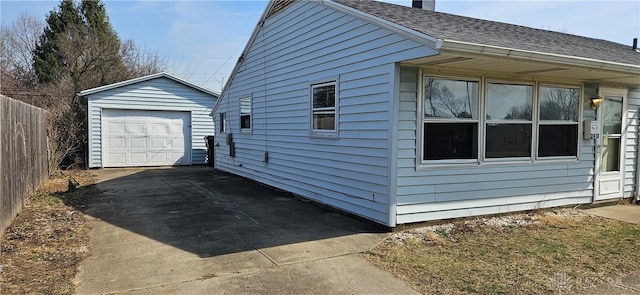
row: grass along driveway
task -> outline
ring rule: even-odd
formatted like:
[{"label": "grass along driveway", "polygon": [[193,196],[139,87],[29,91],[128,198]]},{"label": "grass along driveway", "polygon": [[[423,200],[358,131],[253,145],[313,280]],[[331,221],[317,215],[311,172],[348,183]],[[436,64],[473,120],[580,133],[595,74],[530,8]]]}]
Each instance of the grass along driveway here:
[{"label": "grass along driveway", "polygon": [[[94,177],[89,171],[76,170],[60,172],[43,183],[34,195],[30,197],[23,209],[5,231],[0,241],[0,294],[73,294],[75,289],[74,279],[78,264],[90,255],[89,242],[89,225],[82,213],[84,198],[99,193],[91,185],[94,181]],[[73,191],[67,191],[69,177],[76,179],[82,187]]]},{"label": "grass along driveway", "polygon": [[412,229],[396,232],[367,254],[369,260],[407,282],[416,290],[424,294],[564,294],[568,292],[580,292],[619,280],[624,276],[640,272],[640,226],[588,215],[570,208],[551,211],[460,221],[445,224]]}]

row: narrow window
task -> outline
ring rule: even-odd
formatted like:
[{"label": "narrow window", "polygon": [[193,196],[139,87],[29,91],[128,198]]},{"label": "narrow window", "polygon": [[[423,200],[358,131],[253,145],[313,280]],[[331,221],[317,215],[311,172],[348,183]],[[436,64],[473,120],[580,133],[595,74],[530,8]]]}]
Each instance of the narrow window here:
[{"label": "narrow window", "polygon": [[311,85],[311,115],[312,121],[311,123],[312,133],[317,134],[335,133],[337,131],[336,127],[337,123],[336,112],[336,81],[326,83]]},{"label": "narrow window", "polygon": [[240,102],[240,128],[241,132],[251,132],[251,111],[252,113],[251,97],[244,97],[239,100]]},{"label": "narrow window", "polygon": [[422,157],[423,161],[440,160],[477,160],[478,154],[478,113],[479,81],[455,80],[442,78],[426,77],[423,105],[423,150]]},{"label": "narrow window", "polygon": [[485,112],[486,118],[485,154],[486,158],[531,158],[532,124],[533,126],[532,115],[533,85],[523,85],[492,83],[487,83],[487,88]]},{"label": "narrow window", "polygon": [[577,157],[578,147],[579,106],[580,88],[572,88],[548,86],[540,86],[539,91],[539,116],[538,157]]},{"label": "narrow window", "polygon": [[220,113],[219,116],[219,132],[221,133],[225,133],[226,126],[224,125],[226,124],[225,119],[225,113]]},{"label": "narrow window", "polygon": [[623,109],[623,97],[615,95],[605,95],[603,103],[600,107],[602,108],[602,145],[601,158],[602,156],[601,172],[621,171],[620,160],[620,156],[623,128],[622,130]]}]

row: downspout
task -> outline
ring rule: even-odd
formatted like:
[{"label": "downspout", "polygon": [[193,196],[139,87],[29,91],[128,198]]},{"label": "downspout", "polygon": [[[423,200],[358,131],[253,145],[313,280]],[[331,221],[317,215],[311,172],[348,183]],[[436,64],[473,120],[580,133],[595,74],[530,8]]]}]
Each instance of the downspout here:
[{"label": "downspout", "polygon": [[437,50],[439,52],[444,42],[444,40],[439,38],[436,39],[435,50]]},{"label": "downspout", "polygon": [[397,147],[398,133],[396,129],[398,126],[399,115],[400,81],[401,69],[398,63],[392,65],[390,70],[393,73],[391,82],[393,86],[390,102],[390,127],[389,127],[391,134],[388,146],[389,152],[388,159],[389,159],[387,172],[388,174],[388,188],[389,200],[387,227],[397,227],[397,197],[396,193],[397,185]]}]

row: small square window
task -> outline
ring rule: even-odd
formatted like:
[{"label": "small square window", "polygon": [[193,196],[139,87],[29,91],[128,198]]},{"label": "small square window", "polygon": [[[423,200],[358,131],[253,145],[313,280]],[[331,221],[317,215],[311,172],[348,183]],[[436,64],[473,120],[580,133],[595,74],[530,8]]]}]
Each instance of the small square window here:
[{"label": "small square window", "polygon": [[317,134],[334,134],[337,130],[337,126],[336,106],[337,102],[336,93],[336,81],[332,82],[317,84],[311,86],[311,125],[312,133]]}]

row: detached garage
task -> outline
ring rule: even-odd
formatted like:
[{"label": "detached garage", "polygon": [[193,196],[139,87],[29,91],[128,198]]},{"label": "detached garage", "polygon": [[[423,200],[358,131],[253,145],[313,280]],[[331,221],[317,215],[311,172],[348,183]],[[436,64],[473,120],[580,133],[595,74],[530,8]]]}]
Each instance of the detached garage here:
[{"label": "detached garage", "polygon": [[159,166],[202,164],[206,163],[206,145],[204,137],[214,135],[215,126],[210,114],[219,94],[166,73],[159,73],[83,91],[78,94],[86,99],[88,110],[88,143],[89,158],[89,168],[110,167]]}]

